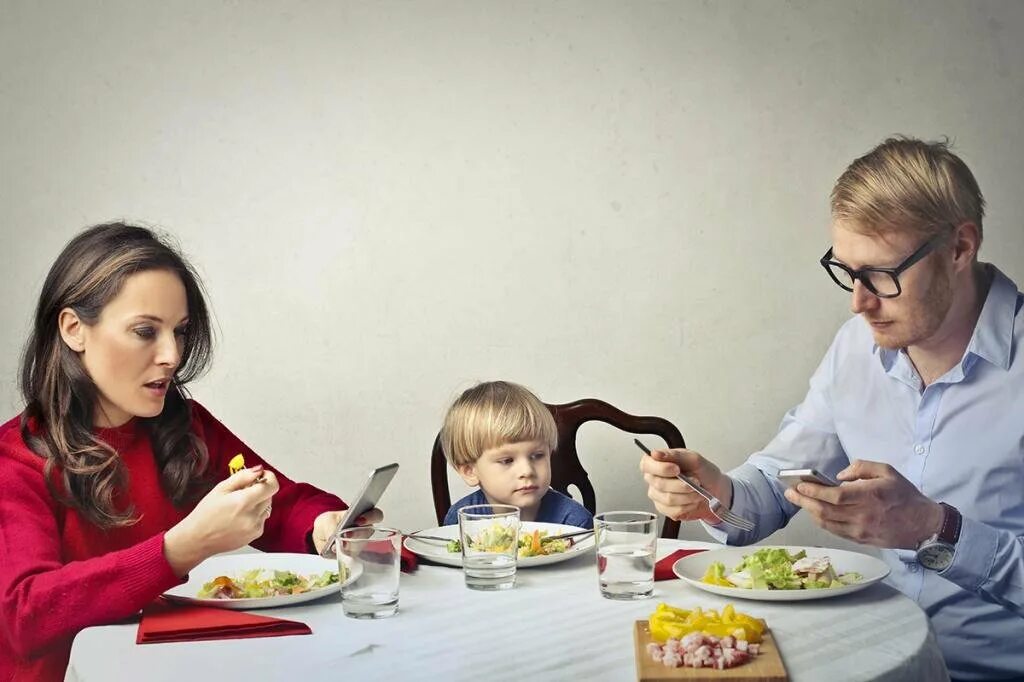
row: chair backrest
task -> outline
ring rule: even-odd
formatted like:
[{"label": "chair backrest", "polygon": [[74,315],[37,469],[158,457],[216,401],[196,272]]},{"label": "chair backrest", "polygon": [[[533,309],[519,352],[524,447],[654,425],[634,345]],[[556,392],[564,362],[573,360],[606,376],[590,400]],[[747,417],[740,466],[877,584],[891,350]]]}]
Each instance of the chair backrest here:
[{"label": "chair backrest", "polygon": [[[630,415],[603,401],[591,398],[558,405],[545,404],[554,416],[558,432],[557,455],[552,458],[552,487],[569,495],[569,485],[575,485],[582,496],[582,504],[592,513],[596,512],[595,492],[588,475],[580,461],[576,447],[577,433],[581,425],[589,421],[600,421],[632,434],[651,434],[661,437],[670,448],[684,448],[685,443],[679,430],[669,421],[659,417]],[[431,459],[431,479],[434,505],[438,524],[442,523],[451,503],[446,461],[438,434],[434,442]],[[661,534],[663,538],[677,538],[681,523],[665,517]],[[638,474],[636,485],[643,484]]]}]

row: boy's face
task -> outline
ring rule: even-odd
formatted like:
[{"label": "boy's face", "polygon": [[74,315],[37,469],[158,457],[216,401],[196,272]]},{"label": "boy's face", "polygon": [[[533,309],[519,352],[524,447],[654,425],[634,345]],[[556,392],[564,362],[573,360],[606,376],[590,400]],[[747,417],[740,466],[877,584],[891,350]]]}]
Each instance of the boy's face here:
[{"label": "boy's face", "polygon": [[491,503],[512,504],[536,512],[544,495],[548,492],[551,480],[550,448],[542,441],[523,441],[500,446],[484,451],[475,463],[457,466],[457,470],[468,485],[480,487]]}]

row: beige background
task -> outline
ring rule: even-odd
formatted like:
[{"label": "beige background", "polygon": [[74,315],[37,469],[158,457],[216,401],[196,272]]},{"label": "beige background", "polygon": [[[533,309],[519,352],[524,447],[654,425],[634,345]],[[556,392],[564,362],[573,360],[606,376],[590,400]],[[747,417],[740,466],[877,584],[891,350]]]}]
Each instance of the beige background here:
[{"label": "beige background", "polygon": [[[40,283],[59,249],[80,227],[118,217],[172,230],[205,277],[220,332],[215,369],[193,392],[246,441],[287,473],[350,497],[371,465],[395,460],[403,467],[383,503],[390,522],[408,530],[433,525],[426,458],[444,408],[456,393],[478,379],[503,378],[524,382],[550,403],[596,395],[633,412],[672,418],[692,446],[729,468],[770,438],[784,411],[801,398],[809,375],[848,310],[848,300],[815,263],[827,246],[827,191],[848,162],[891,133],[949,137],[975,172],[990,205],[983,256],[1024,282],[1024,139],[1024,4],[1016,2],[407,2],[1,2],[0,13],[0,414],[17,413],[16,365]],[[601,509],[648,507],[629,437],[594,426],[581,437]],[[836,542],[800,518],[780,539],[819,544]],[[684,537],[703,537],[691,524]]]}]

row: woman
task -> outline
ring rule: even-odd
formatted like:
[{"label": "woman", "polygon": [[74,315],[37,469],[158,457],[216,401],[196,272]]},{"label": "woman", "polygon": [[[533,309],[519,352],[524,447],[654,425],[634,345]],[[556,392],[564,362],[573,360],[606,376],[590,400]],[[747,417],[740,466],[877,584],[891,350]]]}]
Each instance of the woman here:
[{"label": "woman", "polygon": [[[184,386],[207,368],[211,352],[211,326],[200,282],[192,269],[175,250],[144,228],[115,223],[93,227],[74,238],[57,258],[44,283],[23,360],[21,384],[26,410],[0,428],[0,680],[63,680],[73,636],[83,628],[128,617],[178,583],[205,558],[251,544],[265,551],[319,551],[347,506],[335,496],[288,479],[268,465],[186,393]],[[250,467],[229,477],[227,461],[240,452]],[[380,520],[376,509],[360,520],[364,523]]]}]

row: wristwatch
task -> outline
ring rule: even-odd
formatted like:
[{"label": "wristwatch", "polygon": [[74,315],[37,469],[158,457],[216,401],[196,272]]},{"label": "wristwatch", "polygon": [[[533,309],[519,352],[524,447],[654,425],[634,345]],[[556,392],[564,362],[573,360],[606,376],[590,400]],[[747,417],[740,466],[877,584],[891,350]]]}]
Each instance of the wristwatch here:
[{"label": "wristwatch", "polygon": [[930,570],[937,571],[943,571],[952,564],[956,546],[961,531],[962,517],[958,510],[945,502],[941,502],[944,513],[942,526],[937,533],[922,541],[916,550],[917,559],[921,565]]}]

